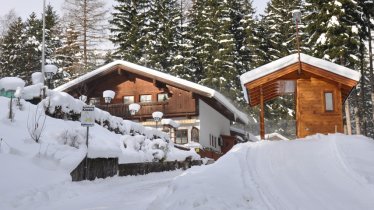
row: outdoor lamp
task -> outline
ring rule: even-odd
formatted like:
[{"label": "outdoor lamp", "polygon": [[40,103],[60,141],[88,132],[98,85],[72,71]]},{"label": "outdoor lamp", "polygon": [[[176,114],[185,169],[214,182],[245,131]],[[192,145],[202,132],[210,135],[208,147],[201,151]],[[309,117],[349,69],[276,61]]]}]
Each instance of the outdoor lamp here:
[{"label": "outdoor lamp", "polygon": [[105,90],[104,92],[103,90],[103,95],[104,101],[106,104],[106,111],[110,112],[109,111],[109,102],[110,104],[115,95],[115,92],[111,90]]},{"label": "outdoor lamp", "polygon": [[301,19],[301,11],[299,10],[293,10],[292,13],[293,17],[293,21],[296,23],[299,23]]},{"label": "outdoor lamp", "polygon": [[130,114],[133,116],[139,111],[140,107],[140,105],[136,103],[133,103],[129,105]]},{"label": "outdoor lamp", "polygon": [[153,112],[152,115],[152,116],[156,123],[156,130],[157,128],[158,122],[161,121],[162,117],[163,117],[163,113],[159,111],[155,111],[157,112]]},{"label": "outdoor lamp", "polygon": [[53,77],[57,72],[58,68],[57,66],[50,64],[48,64],[44,66],[44,70],[45,78],[47,79],[48,83],[48,88],[51,88],[51,86],[50,82]]}]

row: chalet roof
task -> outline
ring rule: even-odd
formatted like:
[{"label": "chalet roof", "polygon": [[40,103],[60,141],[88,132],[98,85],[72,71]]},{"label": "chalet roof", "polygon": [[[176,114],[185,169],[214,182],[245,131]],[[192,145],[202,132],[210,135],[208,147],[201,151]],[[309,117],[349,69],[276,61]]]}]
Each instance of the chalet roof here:
[{"label": "chalet roof", "polygon": [[180,78],[152,69],[129,62],[120,60],[116,60],[99,68],[77,78],[73,80],[54,89],[54,90],[59,91],[64,91],[69,89],[93,77],[101,75],[106,72],[113,71],[114,67],[121,66],[131,70],[131,72],[146,76],[147,77],[152,77],[163,82],[174,85],[178,87],[185,88],[191,91],[204,96],[214,99],[221,104],[227,109],[232,112],[234,116],[244,123],[248,124],[249,120],[247,116],[242,112],[237,109],[229,100],[220,93],[212,89]]},{"label": "chalet roof", "polygon": [[[240,76],[241,83],[244,91],[244,96],[248,103],[248,97],[247,90],[244,85],[251,82],[275,72],[298,62],[298,55],[297,53],[282,58],[262,66],[252,70],[245,73]],[[344,77],[352,80],[359,81],[361,74],[358,72],[343,66],[324,60],[317,58],[301,53],[300,56],[301,63],[305,63]]]}]

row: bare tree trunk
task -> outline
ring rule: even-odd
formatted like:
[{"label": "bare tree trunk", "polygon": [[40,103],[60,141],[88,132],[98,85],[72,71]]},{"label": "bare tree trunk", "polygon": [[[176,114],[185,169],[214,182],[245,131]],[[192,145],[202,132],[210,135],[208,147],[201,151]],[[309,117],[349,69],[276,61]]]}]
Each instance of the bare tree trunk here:
[{"label": "bare tree trunk", "polygon": [[[347,128],[347,133],[348,135],[352,135],[352,131],[350,115],[349,99],[349,95],[345,101],[345,112]],[[343,56],[340,56],[340,61],[342,66],[345,66],[345,64]]]},{"label": "bare tree trunk", "polygon": [[[362,110],[359,112],[358,109],[356,115],[358,115],[363,121],[362,126],[363,124],[363,130],[362,130],[365,135],[367,134],[366,125],[366,110],[365,91],[366,86],[365,85],[366,73],[365,75],[364,61],[365,57],[364,48],[365,47],[363,41],[361,37],[360,40],[360,55],[361,79],[361,92],[360,90],[361,98],[361,107],[359,110]],[[357,98],[357,108],[359,108],[359,98]],[[360,120],[358,123],[359,127],[360,125]],[[357,129],[357,121],[356,123],[356,131]],[[361,134],[359,133],[355,132],[357,133],[355,134]]]},{"label": "bare tree trunk", "polygon": [[356,103],[355,102],[356,107],[354,108],[355,122],[356,135],[360,135],[361,134],[360,121],[359,107],[359,102],[358,104],[359,99],[357,95],[355,95],[356,101],[355,99]]},{"label": "bare tree trunk", "polygon": [[373,118],[374,120],[374,87],[373,64],[372,47],[372,39],[371,28],[369,24],[368,29],[369,35],[368,39],[369,45],[369,66],[370,74],[371,92],[372,108],[372,112]]},{"label": "bare tree trunk", "polygon": [[347,98],[345,102],[345,111],[346,119],[347,129],[347,133],[348,135],[352,135],[351,125],[350,112],[349,103],[349,99]]}]

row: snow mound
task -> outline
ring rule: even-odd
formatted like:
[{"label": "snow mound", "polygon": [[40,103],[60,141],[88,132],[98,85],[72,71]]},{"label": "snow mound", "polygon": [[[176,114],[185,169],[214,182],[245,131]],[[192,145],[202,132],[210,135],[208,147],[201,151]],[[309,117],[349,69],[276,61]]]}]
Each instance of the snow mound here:
[{"label": "snow mound", "polygon": [[374,202],[374,141],[362,136],[348,136],[340,134],[332,135],[316,135],[304,139],[292,141],[267,141],[251,142],[236,145],[232,150],[213,164],[205,167],[193,168],[175,179],[165,192],[159,195],[151,204],[148,210],[188,210],[192,209],[201,210],[220,209],[225,210],[238,209],[331,209],[372,209]]},{"label": "snow mound", "polygon": [[0,90],[3,89],[6,91],[9,90],[16,90],[18,86],[19,87],[23,88],[25,86],[25,82],[21,79],[16,77],[5,77],[0,79]]}]

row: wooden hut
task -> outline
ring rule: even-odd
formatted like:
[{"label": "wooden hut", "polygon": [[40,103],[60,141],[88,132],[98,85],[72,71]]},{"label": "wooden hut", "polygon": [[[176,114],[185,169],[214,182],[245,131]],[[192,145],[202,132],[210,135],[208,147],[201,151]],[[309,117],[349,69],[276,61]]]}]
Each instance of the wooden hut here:
[{"label": "wooden hut", "polygon": [[244,92],[244,96],[250,106],[260,106],[260,135],[263,140],[265,135],[264,122],[264,103],[286,93],[294,93],[295,98],[296,116],[296,136],[300,138],[317,133],[327,134],[328,133],[343,132],[343,121],[342,106],[352,90],[357,84],[361,76],[359,72],[330,62],[303,54],[293,54],[270,63],[245,73],[240,78]]}]

